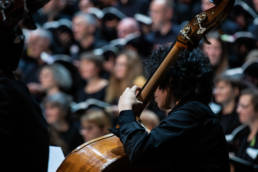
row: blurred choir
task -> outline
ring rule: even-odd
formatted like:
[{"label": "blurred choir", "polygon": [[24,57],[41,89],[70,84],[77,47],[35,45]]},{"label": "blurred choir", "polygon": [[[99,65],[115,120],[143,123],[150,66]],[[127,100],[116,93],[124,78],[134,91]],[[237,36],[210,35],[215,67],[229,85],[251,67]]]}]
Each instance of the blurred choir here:
[{"label": "blurred choir", "polygon": [[[190,0],[73,0],[51,0],[48,4],[38,11],[33,17],[38,27],[36,31],[23,30],[26,37],[26,45],[17,72],[17,76],[26,83],[30,91],[41,106],[49,126],[51,144],[61,146],[66,155],[79,145],[95,138],[109,133],[111,128],[116,125],[117,111],[117,101],[125,88],[135,85],[142,87],[147,79],[145,63],[153,50],[163,44],[173,44],[180,30],[189,19],[197,13],[214,5],[207,0],[198,1]],[[207,57],[214,70],[214,91],[210,106],[213,111],[220,119],[229,147],[230,157],[236,171],[245,171],[243,168],[258,169],[258,30],[258,0],[247,0],[237,2],[228,19],[223,23],[221,27],[207,34],[207,39],[210,43],[203,41],[199,47]],[[149,131],[156,126],[165,117],[165,113],[157,109],[153,100],[141,116],[141,121]],[[76,106],[81,103],[87,103],[87,106]]]}]

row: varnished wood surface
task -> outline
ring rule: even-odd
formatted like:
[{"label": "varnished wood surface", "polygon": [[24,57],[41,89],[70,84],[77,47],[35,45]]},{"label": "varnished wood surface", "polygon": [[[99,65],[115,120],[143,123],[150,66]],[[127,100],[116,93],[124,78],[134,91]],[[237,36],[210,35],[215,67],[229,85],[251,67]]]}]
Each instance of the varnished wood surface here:
[{"label": "varnished wood surface", "polygon": [[125,156],[125,154],[122,143],[120,142],[119,138],[112,134],[109,134],[104,136],[85,143],[80,146],[73,151],[73,152],[68,155],[57,171],[58,172],[87,172],[85,171],[97,172],[103,170],[104,170],[113,163],[118,160]]}]

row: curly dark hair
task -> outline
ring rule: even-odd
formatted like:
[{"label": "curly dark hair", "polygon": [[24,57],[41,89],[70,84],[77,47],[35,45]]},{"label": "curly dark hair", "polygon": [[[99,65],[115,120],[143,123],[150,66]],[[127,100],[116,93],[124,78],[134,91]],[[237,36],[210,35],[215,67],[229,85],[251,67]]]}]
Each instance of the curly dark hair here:
[{"label": "curly dark hair", "polygon": [[[210,102],[212,97],[213,75],[212,68],[207,57],[206,58],[200,49],[196,49],[190,52],[188,50],[184,50],[178,54],[178,58],[175,63],[170,66],[159,82],[159,88],[162,89],[169,88],[171,89],[176,100],[183,101],[195,100],[206,104]],[[145,61],[145,67],[147,76],[150,77],[152,73],[154,73],[160,64],[166,56],[171,48],[167,46],[163,46],[156,49],[153,53],[150,58]]]}]

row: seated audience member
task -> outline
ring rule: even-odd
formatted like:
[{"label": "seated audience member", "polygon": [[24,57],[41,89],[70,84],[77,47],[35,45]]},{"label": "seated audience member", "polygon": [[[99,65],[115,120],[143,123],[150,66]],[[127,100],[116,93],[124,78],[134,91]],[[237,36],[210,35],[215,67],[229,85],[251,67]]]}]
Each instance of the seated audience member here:
[{"label": "seated audience member", "polygon": [[217,32],[210,32],[207,36],[208,41],[212,44],[209,44],[204,42],[202,46],[202,49],[205,55],[208,57],[211,64],[214,70],[216,76],[217,76],[223,73],[228,67],[228,63],[226,53],[224,47],[223,49],[223,44],[220,38],[220,34]]},{"label": "seated audience member", "polygon": [[152,31],[153,32],[148,35],[149,39],[153,41],[154,44],[164,44],[170,42],[174,42],[179,31],[179,27],[173,22],[172,23],[173,13],[173,1],[169,0],[153,0],[150,5],[150,14],[152,21]]},{"label": "seated audience member", "polygon": [[46,97],[43,102],[43,106],[45,111],[45,117],[49,125],[50,139],[50,144],[62,147],[64,154],[66,155],[78,146],[83,143],[83,141],[79,133],[79,129],[71,119],[70,109],[71,97],[65,94],[61,93],[55,93],[57,94],[53,94]]},{"label": "seated audience member", "polygon": [[101,36],[104,40],[109,41],[116,39],[117,39],[117,27],[119,23],[122,19],[126,17],[122,12],[117,9],[113,7],[110,7],[103,9],[103,16],[101,20]]},{"label": "seated audience member", "polygon": [[65,92],[69,90],[72,84],[72,80],[70,72],[64,67],[60,64],[54,64],[50,65],[47,65],[45,66],[41,69],[39,78],[42,89],[42,91],[46,93],[46,95],[51,95],[62,92]]},{"label": "seated audience member", "polygon": [[[238,108],[237,109],[237,114],[238,112],[240,122],[244,125],[235,129],[232,133],[230,137],[229,136],[229,135],[226,137],[228,142],[232,143],[234,155],[249,162],[249,168],[254,165],[258,165],[258,155],[257,157],[258,142],[257,137],[258,139],[258,91],[255,89],[247,89],[242,91],[239,100]],[[236,171],[243,171],[243,169],[236,169]],[[243,168],[243,166],[240,167],[236,166],[236,168]]]},{"label": "seated audience member", "polygon": [[79,58],[79,54],[83,53],[84,52],[90,51],[94,49],[99,48],[105,45],[106,44],[105,41],[102,40],[97,37],[96,36],[97,26],[98,24],[96,19],[93,15],[89,14],[84,14],[86,13],[79,12],[73,17],[73,21],[72,27],[74,38],[76,42],[71,48],[73,49],[72,52],[74,58],[77,59]]},{"label": "seated audience member", "polygon": [[103,64],[103,70],[102,77],[108,79],[110,78],[111,73],[113,73],[114,68],[117,54],[119,51],[119,49],[117,47],[113,46],[108,46],[105,48],[103,48],[103,55],[104,59]]},{"label": "seated audience member", "polygon": [[237,113],[236,114],[237,103],[239,96],[241,88],[240,80],[238,79],[233,78],[233,76],[230,76],[224,73],[216,78],[215,79],[215,83],[214,96],[215,102],[219,104],[221,108],[220,112],[218,113],[220,120],[220,124],[221,124],[225,134],[228,134],[232,132],[236,127],[240,125],[240,124]]},{"label": "seated audience member", "polygon": [[117,8],[127,15],[127,16],[132,17],[135,15],[133,14],[139,13],[146,14],[148,13],[149,1],[150,0],[140,0],[142,1],[136,0],[118,0],[116,5],[115,7]]},{"label": "seated audience member", "polygon": [[38,91],[39,86],[38,81],[39,83],[38,76],[39,70],[42,66],[44,63],[41,58],[41,55],[43,52],[50,53],[50,47],[52,39],[52,37],[51,33],[45,30],[41,29],[36,29],[38,30],[33,31],[28,34],[28,36],[26,44],[26,48],[22,58],[19,64],[18,70],[20,71],[22,76],[22,80],[26,83],[31,93],[34,93]]},{"label": "seated audience member", "polygon": [[125,18],[120,21],[117,28],[118,36],[120,38],[124,38],[129,35],[132,34],[140,34],[140,30],[139,26],[137,22],[134,18],[128,18],[130,17],[126,18]]},{"label": "seated audience member", "polygon": [[90,8],[93,8],[94,6],[93,0],[79,0],[78,7],[79,5],[79,10],[83,12],[84,13],[88,13]]},{"label": "seated audience member", "polygon": [[102,56],[98,56],[92,53],[85,53],[81,55],[79,69],[81,76],[86,82],[86,84],[78,91],[77,98],[77,102],[84,101],[89,98],[94,98],[103,101],[105,97],[106,89],[108,82],[107,80],[100,77],[100,76],[102,69],[102,65],[103,61]]},{"label": "seated audience member", "polygon": [[112,127],[111,120],[107,113],[100,109],[88,109],[82,116],[80,120],[81,122],[81,134],[85,142],[89,141],[96,138],[104,135],[109,133],[109,129]]},{"label": "seated audience member", "polygon": [[58,20],[62,18],[69,18],[69,16],[64,13],[64,10],[68,4],[68,1],[60,0],[50,0],[46,5],[37,12],[34,16],[35,20],[37,24],[42,25],[47,22],[52,21]]},{"label": "seated audience member", "polygon": [[153,44],[146,38],[146,36],[141,33],[140,25],[139,24],[136,19],[128,17],[123,19],[119,22],[117,29],[118,34],[118,38],[127,40],[126,47],[128,49],[132,49],[137,51],[141,57],[146,57],[150,55],[153,48]]},{"label": "seated audience member", "polygon": [[46,23],[43,27],[47,28],[52,32],[54,43],[54,45],[52,45],[52,54],[65,54],[71,56],[72,54],[72,50],[71,46],[74,44],[74,41],[72,29],[72,23],[70,20],[66,19],[60,19],[60,20],[53,22]]},{"label": "seated audience member", "polygon": [[233,36],[235,37],[234,41],[231,46],[231,50],[229,58],[229,63],[231,68],[241,67],[245,62],[249,52],[258,48],[256,44],[256,41],[255,36],[253,33],[249,32],[245,32],[239,31],[241,32],[236,32]]},{"label": "seated audience member", "polygon": [[[126,87],[134,85],[136,81],[141,84],[145,82],[139,82],[139,80],[145,80],[142,76],[143,70],[141,61],[138,55],[135,51],[130,50],[126,50],[122,52],[117,56],[113,74],[112,75],[110,79],[106,94],[105,101],[109,103],[116,103],[116,102],[123,91]],[[144,86],[142,85],[137,85],[140,86]]]}]

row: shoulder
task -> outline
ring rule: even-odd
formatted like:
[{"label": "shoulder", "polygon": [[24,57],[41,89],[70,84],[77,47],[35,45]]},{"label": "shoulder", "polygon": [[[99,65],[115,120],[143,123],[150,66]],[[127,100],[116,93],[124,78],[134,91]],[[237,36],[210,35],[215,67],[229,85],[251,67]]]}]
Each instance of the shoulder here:
[{"label": "shoulder", "polygon": [[103,88],[107,87],[108,83],[109,83],[108,80],[105,79],[101,79],[100,82],[100,87]]},{"label": "shoulder", "polygon": [[204,118],[211,117],[215,117],[215,116],[209,107],[209,106],[197,101],[191,101],[184,103],[175,107],[173,111],[170,113],[175,114],[184,114],[184,115],[198,120]]},{"label": "shoulder", "polygon": [[232,131],[231,133],[226,135],[225,137],[227,142],[232,142],[233,140],[237,140],[242,138],[243,137],[248,135],[250,130],[249,131],[249,127],[246,125],[241,125],[239,126]]}]

